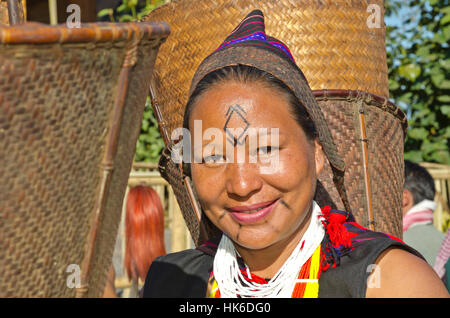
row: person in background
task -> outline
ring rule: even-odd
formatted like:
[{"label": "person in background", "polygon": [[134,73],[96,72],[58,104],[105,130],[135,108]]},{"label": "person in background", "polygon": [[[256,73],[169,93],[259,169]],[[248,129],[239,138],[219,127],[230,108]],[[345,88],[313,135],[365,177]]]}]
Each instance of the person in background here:
[{"label": "person in background", "polygon": [[433,266],[444,238],[444,234],[434,227],[433,222],[433,213],[436,207],[434,200],[435,193],[434,180],[425,168],[415,163],[405,160],[405,182],[404,186],[402,207],[403,211],[403,241],[408,245],[412,247],[422,254],[430,265]]},{"label": "person in background", "polygon": [[446,236],[442,244],[438,254],[434,265],[434,269],[443,281],[449,291],[450,291],[450,231],[448,231]]},{"label": "person in background", "polygon": [[139,297],[138,289],[138,282],[140,278],[144,282],[148,270],[151,264],[156,257],[166,254],[164,239],[164,212],[160,198],[156,191],[150,186],[139,185],[129,189],[126,205],[125,230],[126,244],[125,251],[124,266],[128,276],[132,283],[130,298],[134,298]]}]

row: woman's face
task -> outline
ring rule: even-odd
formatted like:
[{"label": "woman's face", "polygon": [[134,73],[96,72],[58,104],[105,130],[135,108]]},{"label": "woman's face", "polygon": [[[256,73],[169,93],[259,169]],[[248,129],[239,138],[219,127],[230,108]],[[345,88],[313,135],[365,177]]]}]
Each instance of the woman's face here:
[{"label": "woman's face", "polygon": [[[294,119],[285,95],[277,90],[258,83],[244,84],[233,82],[224,82],[216,85],[201,95],[193,108],[189,123],[189,128],[192,134],[191,145],[199,158],[191,164],[192,179],[204,212],[213,223],[236,243],[245,248],[254,250],[265,248],[294,235],[301,230],[301,226],[311,208],[316,185],[317,176],[323,166],[324,157],[320,146],[317,142],[308,140],[303,130]],[[208,130],[223,133],[208,137]],[[201,130],[198,124],[194,130],[194,121],[201,121]],[[239,151],[245,151],[245,156],[238,157]],[[199,151],[199,139],[203,150]],[[277,133],[270,128],[279,128]],[[259,128],[266,128],[266,138],[263,130]]]}]

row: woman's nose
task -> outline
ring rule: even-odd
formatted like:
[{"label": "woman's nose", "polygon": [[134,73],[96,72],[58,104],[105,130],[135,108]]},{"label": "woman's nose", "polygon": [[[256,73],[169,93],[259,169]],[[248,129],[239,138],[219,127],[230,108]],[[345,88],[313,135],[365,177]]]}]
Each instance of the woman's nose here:
[{"label": "woman's nose", "polygon": [[241,198],[249,197],[252,193],[259,191],[261,188],[263,183],[257,169],[257,165],[253,164],[245,163],[228,163],[226,169],[226,189],[229,195],[235,195]]}]

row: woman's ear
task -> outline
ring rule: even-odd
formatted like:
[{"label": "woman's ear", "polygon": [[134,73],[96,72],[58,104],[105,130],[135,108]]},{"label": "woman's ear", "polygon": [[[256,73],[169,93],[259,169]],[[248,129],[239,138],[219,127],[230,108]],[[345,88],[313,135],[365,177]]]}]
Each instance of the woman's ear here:
[{"label": "woman's ear", "polygon": [[409,190],[405,189],[403,190],[402,201],[402,208],[403,216],[405,216],[408,211],[414,206],[414,199],[412,194]]},{"label": "woman's ear", "polygon": [[314,142],[315,150],[314,149],[315,161],[316,171],[316,175],[319,176],[324,166],[325,161],[325,157],[322,146],[321,145],[318,141],[317,138]]}]

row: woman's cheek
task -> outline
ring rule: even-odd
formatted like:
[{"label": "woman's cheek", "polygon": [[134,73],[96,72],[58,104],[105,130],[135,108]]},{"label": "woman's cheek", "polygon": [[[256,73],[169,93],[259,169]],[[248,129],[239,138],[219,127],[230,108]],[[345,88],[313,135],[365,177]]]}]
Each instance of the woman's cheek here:
[{"label": "woman's cheek", "polygon": [[199,164],[193,164],[192,168],[192,172],[193,182],[195,186],[195,189],[200,200],[204,204],[209,205],[217,201],[220,195],[223,190],[221,190],[221,184],[223,180],[220,173],[212,173],[210,168],[203,167]]},{"label": "woman's cheek", "polygon": [[308,162],[306,159],[304,154],[297,153],[289,150],[288,148],[284,150],[280,151],[280,153],[277,165],[278,165],[277,169],[274,173],[265,175],[265,180],[270,184],[283,192],[292,190],[293,188],[297,187],[300,181],[305,179],[309,174],[308,170],[310,169]]},{"label": "woman's cheek", "polygon": [[192,180],[195,187],[195,189],[200,198],[203,198],[208,192],[204,190],[208,188],[209,180],[208,174],[205,174],[205,173],[201,167],[196,164],[192,164],[191,170],[192,172]]}]

